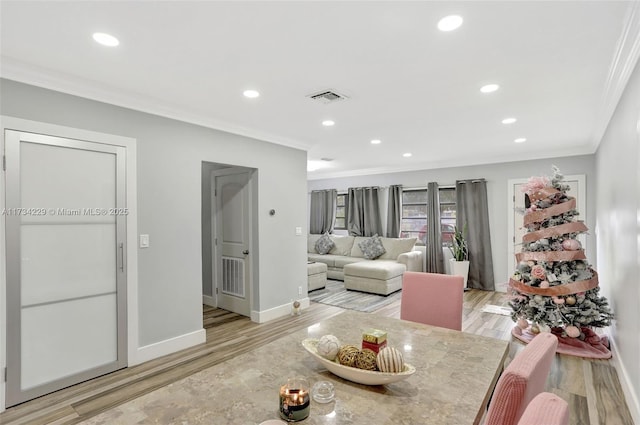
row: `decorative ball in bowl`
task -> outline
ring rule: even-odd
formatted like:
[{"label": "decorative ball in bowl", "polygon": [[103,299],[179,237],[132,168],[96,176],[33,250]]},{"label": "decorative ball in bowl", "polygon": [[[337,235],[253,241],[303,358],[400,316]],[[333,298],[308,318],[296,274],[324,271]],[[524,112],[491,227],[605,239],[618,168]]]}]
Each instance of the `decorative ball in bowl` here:
[{"label": "decorative ball in bowl", "polygon": [[344,379],[357,383],[367,385],[382,385],[397,382],[405,379],[415,373],[416,369],[412,365],[405,363],[402,371],[396,373],[375,371],[360,369],[340,364],[337,360],[331,361],[317,353],[317,349],[318,339],[308,338],[302,341],[303,346],[314,358],[318,362],[325,367],[332,373]]}]

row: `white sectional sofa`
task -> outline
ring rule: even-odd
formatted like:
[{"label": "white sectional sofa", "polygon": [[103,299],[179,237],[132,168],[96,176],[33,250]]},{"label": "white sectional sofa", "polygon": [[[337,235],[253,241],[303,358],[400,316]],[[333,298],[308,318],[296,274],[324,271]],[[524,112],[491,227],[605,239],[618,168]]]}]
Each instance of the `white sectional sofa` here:
[{"label": "white sectional sofa", "polygon": [[379,257],[373,260],[366,259],[358,244],[368,237],[341,236],[333,235],[329,236],[335,245],[328,254],[319,254],[316,250],[316,243],[322,235],[310,234],[308,238],[308,260],[327,264],[327,278],[345,281],[345,288],[349,289],[386,295],[401,289],[402,273],[407,270],[412,271],[423,271],[423,253],[419,250],[414,250],[416,238],[379,238],[386,252]]}]

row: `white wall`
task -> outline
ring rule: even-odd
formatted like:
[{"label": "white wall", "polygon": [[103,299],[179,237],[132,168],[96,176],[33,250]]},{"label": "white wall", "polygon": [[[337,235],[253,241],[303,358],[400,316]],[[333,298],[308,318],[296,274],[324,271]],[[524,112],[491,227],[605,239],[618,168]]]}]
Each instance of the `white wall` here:
[{"label": "white wall", "polygon": [[[593,155],[578,156],[539,160],[534,160],[473,166],[425,170],[419,171],[330,179],[312,180],[308,182],[309,191],[314,190],[334,188],[340,191],[345,190],[349,187],[370,186],[388,186],[394,184],[401,184],[405,187],[424,187],[432,180],[442,185],[454,185],[456,180],[479,178],[485,178],[487,182],[492,253],[496,286],[503,286],[508,280],[508,261],[512,261],[508,256],[508,238],[507,215],[509,203],[507,183],[509,179],[526,178],[536,175],[552,175],[552,165],[557,165],[565,175],[582,174],[586,175],[586,225],[593,230],[595,226],[595,195],[592,188],[595,175],[595,159]],[[596,260],[596,252],[595,239],[592,233],[587,236],[586,255],[593,264]]]},{"label": "white wall", "polygon": [[616,317],[615,323],[611,328],[615,348],[614,356],[627,401],[635,422],[640,425],[640,243],[640,64],[635,68],[596,154],[597,179],[595,186],[597,197],[597,207],[596,232],[598,244],[598,270],[602,294],[608,298]]},{"label": "white wall", "polygon": [[[283,306],[298,294],[298,286],[306,284],[306,237],[295,235],[295,227],[299,226],[306,230],[306,152],[103,103],[6,80],[1,80],[0,113],[4,115],[129,137],[137,139],[138,231],[150,235],[150,248],[139,250],[139,344],[143,346],[167,340],[202,329],[202,231],[201,212],[202,190],[202,162],[221,163],[258,169],[259,188],[257,214],[259,257],[253,309],[262,312]],[[267,212],[272,208],[278,211],[273,218]]]}]

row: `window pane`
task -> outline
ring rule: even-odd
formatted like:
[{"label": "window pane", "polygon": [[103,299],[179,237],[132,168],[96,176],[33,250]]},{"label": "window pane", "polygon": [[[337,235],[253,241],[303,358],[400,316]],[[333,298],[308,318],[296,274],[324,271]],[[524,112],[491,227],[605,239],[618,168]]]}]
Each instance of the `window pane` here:
[{"label": "window pane", "polygon": [[339,217],[345,217],[345,211],[346,211],[344,206],[340,206],[336,208],[336,216]]},{"label": "window pane", "polygon": [[427,209],[426,205],[402,205],[402,218],[427,218]]},{"label": "window pane", "polygon": [[401,231],[413,231],[417,232],[426,231],[426,219],[406,219],[402,220],[401,227]]},{"label": "window pane", "polygon": [[452,219],[455,221],[456,215],[456,206],[454,205],[440,205],[440,212],[441,218],[445,218]]},{"label": "window pane", "polygon": [[456,203],[456,193],[455,188],[452,188],[448,189],[439,189],[439,200],[441,204],[446,203]]},{"label": "window pane", "polygon": [[335,223],[335,228],[345,229],[345,218],[336,218]]},{"label": "window pane", "polygon": [[407,191],[403,192],[403,204],[410,203],[422,203],[426,204],[427,200],[427,190],[418,190],[416,191]]},{"label": "window pane", "polygon": [[346,195],[337,195],[337,206],[345,206],[346,199]]}]

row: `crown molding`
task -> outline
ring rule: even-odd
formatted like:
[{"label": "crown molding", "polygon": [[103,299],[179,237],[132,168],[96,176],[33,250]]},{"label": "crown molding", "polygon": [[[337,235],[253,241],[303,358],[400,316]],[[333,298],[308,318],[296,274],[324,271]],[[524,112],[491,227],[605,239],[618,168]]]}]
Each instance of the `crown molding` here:
[{"label": "crown molding", "polygon": [[74,76],[29,64],[6,56],[1,56],[0,77],[10,80],[60,92],[138,111],[229,133],[306,151],[310,145],[306,142],[288,139],[264,132],[257,131],[187,111],[178,105],[172,105],[162,100],[150,96],[129,92],[82,77]]},{"label": "crown molding", "polygon": [[594,151],[598,148],[631,76],[640,57],[640,1],[637,0],[630,3],[622,32],[614,55],[608,73],[601,104],[591,141]]}]

